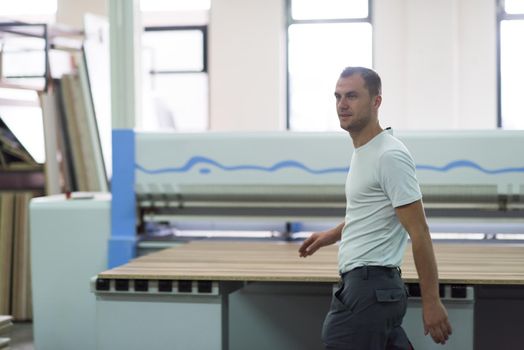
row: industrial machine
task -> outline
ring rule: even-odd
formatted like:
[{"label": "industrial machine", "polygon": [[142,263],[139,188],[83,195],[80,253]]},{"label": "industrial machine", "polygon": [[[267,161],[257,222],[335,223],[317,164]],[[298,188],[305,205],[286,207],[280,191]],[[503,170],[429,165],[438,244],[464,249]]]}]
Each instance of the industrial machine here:
[{"label": "industrial machine", "polygon": [[[129,167],[134,170],[135,179],[126,193],[137,194],[132,199],[133,211],[126,214],[136,216],[140,234],[152,233],[159,223],[171,229],[175,235],[183,235],[188,228],[196,230],[220,230],[275,231],[285,239],[297,237],[296,232],[313,230],[339,222],[344,215],[345,205],[344,185],[352,152],[351,139],[344,133],[334,133],[172,134],[136,133],[135,154]],[[483,235],[463,237],[470,238],[503,238],[497,234],[522,233],[522,210],[524,206],[524,156],[517,151],[524,146],[524,134],[516,131],[479,131],[475,132],[436,132],[398,133],[398,137],[405,143],[414,157],[432,233],[478,233]],[[122,152],[130,152],[131,147],[123,146]],[[125,234],[112,232],[120,237]]]},{"label": "industrial machine", "polygon": [[[110,232],[109,240],[97,251],[108,251],[108,268],[116,267],[150,251],[198,239],[276,240],[287,241],[300,240],[310,232],[333,226],[342,220],[345,208],[344,185],[352,153],[351,139],[344,133],[217,133],[191,134],[145,133],[121,130],[113,133],[114,154],[110,224],[105,218],[106,227],[93,233],[103,238]],[[474,241],[480,244],[501,244],[517,241],[524,233],[524,152],[524,131],[462,131],[458,132],[401,132],[395,133],[409,148],[415,160],[431,232],[438,239],[460,241]],[[230,291],[228,343],[242,345],[242,335],[234,332],[235,325],[261,326],[260,322],[239,311],[255,307],[270,308],[275,295],[279,293],[293,299],[302,292],[300,287],[287,285],[274,287],[248,285],[245,290]],[[448,349],[472,349],[475,336],[473,324],[483,326],[475,317],[476,289],[469,285],[442,285],[442,295],[452,317],[457,320],[455,333],[460,340],[450,341]],[[97,293],[96,309],[102,319],[97,319],[96,323],[106,328],[118,324],[108,318],[115,316],[112,301],[126,299],[120,294],[113,299],[105,293]],[[304,303],[295,306],[315,305],[315,310],[330,297],[331,286],[315,286],[315,293],[300,296]],[[405,322],[409,329],[419,327],[420,317],[416,283],[409,287],[414,295]],[[36,213],[46,205],[34,203],[31,214],[32,237],[47,234],[40,226],[47,218]],[[42,246],[33,246],[33,271],[43,270],[46,265]],[[115,338],[93,325],[92,329],[84,325],[84,335],[98,337],[100,347],[104,339]],[[51,316],[35,303],[35,330]],[[223,294],[211,298],[213,317],[221,319],[215,305],[222,302]],[[39,349],[53,348],[44,345],[47,340],[37,329],[35,340]],[[416,347],[429,348],[424,339],[410,334]],[[43,290],[39,281],[34,282],[35,302]],[[186,303],[202,305],[201,299],[191,299],[191,295],[184,295]],[[85,284],[96,274],[74,276]],[[277,337],[272,346],[276,349],[287,341]],[[179,337],[198,337],[198,332],[186,332]],[[218,347],[225,344],[218,329]],[[95,295],[76,303],[93,302]],[[100,265],[89,258],[82,264]],[[158,303],[144,304],[162,308]],[[194,298],[200,296],[196,287]],[[185,314],[190,309],[178,309]]]}]

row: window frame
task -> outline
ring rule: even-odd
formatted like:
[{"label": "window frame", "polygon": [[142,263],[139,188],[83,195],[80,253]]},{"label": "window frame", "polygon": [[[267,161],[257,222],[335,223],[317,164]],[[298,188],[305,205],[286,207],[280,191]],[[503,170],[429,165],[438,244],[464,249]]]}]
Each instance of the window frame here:
[{"label": "window frame", "polygon": [[[9,33],[7,34],[17,35],[22,38],[25,37],[30,37],[43,40],[44,46],[41,51],[44,53],[44,71],[42,75],[7,75],[2,77],[2,80],[18,79],[22,78],[35,79],[43,79],[43,83],[42,86],[28,86],[25,84],[19,84],[14,82],[10,83],[13,87],[24,87],[38,91],[47,91],[49,82],[49,51],[51,47],[49,40],[49,35],[48,24],[44,23],[33,23],[11,22],[2,22],[0,25],[0,43],[3,39],[3,33]],[[3,85],[8,86],[9,84],[2,81]]]},{"label": "window frame", "polygon": [[[298,24],[323,24],[334,23],[338,24],[347,23],[369,23],[373,29],[373,17],[372,0],[367,0],[368,6],[368,13],[367,17],[355,18],[320,19],[293,19],[292,12],[292,0],[285,0],[286,25],[285,36],[286,48],[285,55],[286,77],[286,130],[290,132],[290,127],[291,123],[290,119],[291,115],[290,92],[290,81],[289,58],[289,29],[291,25]],[[372,41],[371,45],[373,46],[374,36],[372,29]],[[374,65],[374,58],[372,54],[372,65]]]},{"label": "window frame", "polygon": [[524,20],[524,13],[520,14],[508,14],[505,10],[505,0],[496,0],[496,9],[497,7],[496,16],[496,40],[497,44],[496,51],[497,77],[497,128],[502,130],[503,126],[502,105],[502,68],[501,64],[502,60],[501,54],[501,29],[502,21],[511,20]]},{"label": "window frame", "polygon": [[[199,31],[202,33],[202,64],[201,69],[172,69],[168,70],[162,69],[156,70],[154,66],[148,71],[144,72],[149,75],[152,83],[155,85],[156,77],[165,76],[163,77],[172,76],[182,76],[188,74],[201,74],[206,76],[206,79],[209,79],[209,74],[208,70],[209,64],[208,45],[209,47],[208,24],[203,24],[201,25],[160,25],[144,26],[142,33],[150,32],[166,32]],[[207,117],[207,124],[204,130],[209,130],[210,123],[209,122],[209,84],[207,87],[207,101],[208,106]]]},{"label": "window frame", "polygon": [[144,27],[144,32],[176,31],[202,31],[203,57],[203,64],[201,70],[150,70],[149,75],[160,74],[174,74],[197,73],[208,73],[208,25],[194,25],[192,26],[150,26]]}]

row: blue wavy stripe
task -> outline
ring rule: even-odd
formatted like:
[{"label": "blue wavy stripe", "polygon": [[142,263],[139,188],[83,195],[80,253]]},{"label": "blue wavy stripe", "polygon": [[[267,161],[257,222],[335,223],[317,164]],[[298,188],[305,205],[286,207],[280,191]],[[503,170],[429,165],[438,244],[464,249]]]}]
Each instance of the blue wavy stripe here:
[{"label": "blue wavy stripe", "polygon": [[474,162],[467,160],[457,160],[447,164],[443,166],[421,165],[416,165],[416,170],[425,170],[441,172],[447,172],[454,169],[459,168],[469,168],[474,169],[486,174],[490,175],[494,175],[508,173],[513,173],[524,172],[524,167],[510,167],[494,169],[487,169]]},{"label": "blue wavy stripe", "polygon": [[[349,167],[318,169],[312,169],[297,161],[289,160],[282,161],[277,163],[272,166],[268,167],[252,165],[225,166],[210,158],[199,156],[193,157],[181,167],[174,167],[155,169],[147,169],[136,163],[136,168],[144,173],[153,174],[176,172],[187,172],[197,165],[205,165],[212,166],[225,171],[241,171],[250,170],[268,172],[275,172],[287,168],[292,168],[299,169],[312,174],[318,175],[332,173],[348,173]],[[208,168],[200,169],[200,173],[208,173],[212,170]]]},{"label": "blue wavy stripe", "polygon": [[[333,173],[348,173],[349,167],[330,168],[320,169],[312,169],[297,161],[291,160],[281,161],[269,167],[254,165],[249,165],[225,166],[214,160],[203,156],[194,156],[188,160],[185,164],[180,167],[171,167],[155,169],[148,169],[138,164],[135,164],[136,169],[144,173],[151,174],[174,173],[181,173],[188,172],[197,166],[205,166],[204,168],[200,168],[199,172],[203,174],[207,174],[211,172],[210,166],[226,171],[244,171],[246,170],[268,172],[276,172],[283,169],[290,168],[300,169],[311,174],[318,175]],[[443,166],[423,165],[416,165],[417,170],[422,170],[442,172],[446,172],[458,168],[471,168],[486,174],[492,175],[508,173],[524,172],[524,167],[512,167],[493,169],[487,169],[474,162],[467,160],[458,160],[449,163]]]}]

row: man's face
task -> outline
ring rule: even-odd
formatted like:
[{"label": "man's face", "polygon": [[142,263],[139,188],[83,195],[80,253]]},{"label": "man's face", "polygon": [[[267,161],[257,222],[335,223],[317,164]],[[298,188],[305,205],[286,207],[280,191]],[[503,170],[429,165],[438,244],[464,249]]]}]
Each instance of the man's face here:
[{"label": "man's face", "polygon": [[336,85],[335,94],[337,111],[341,128],[349,132],[358,132],[365,128],[372,120],[376,120],[377,116],[377,111],[380,104],[380,96],[371,97],[368,90],[365,86],[365,82],[360,74],[355,74],[348,77],[340,78]]}]

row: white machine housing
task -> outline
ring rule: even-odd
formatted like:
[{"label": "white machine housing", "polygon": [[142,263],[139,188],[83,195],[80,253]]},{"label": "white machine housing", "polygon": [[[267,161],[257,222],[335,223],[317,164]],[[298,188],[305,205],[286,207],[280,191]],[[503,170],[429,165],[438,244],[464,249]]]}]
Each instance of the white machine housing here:
[{"label": "white machine housing", "polygon": [[[136,190],[138,207],[145,208],[150,220],[162,220],[193,213],[214,215],[218,212],[227,212],[230,217],[237,215],[234,208],[242,208],[241,215],[266,213],[265,217],[277,216],[305,220],[326,216],[340,216],[345,205],[344,183],[349,169],[353,147],[349,135],[343,132],[319,133],[276,132],[272,133],[206,133],[200,134],[140,133],[136,133]],[[467,216],[484,216],[487,210],[490,218],[503,217],[518,218],[524,206],[524,151],[524,131],[489,130],[483,131],[401,132],[394,133],[408,148],[416,161],[417,174],[424,197],[424,203],[431,216],[438,211],[457,216],[457,210]]]}]

